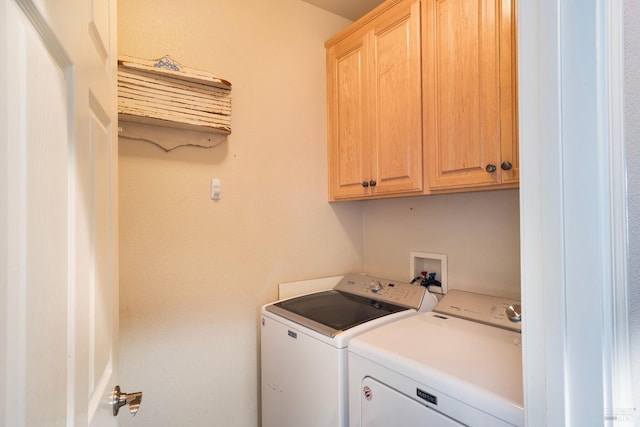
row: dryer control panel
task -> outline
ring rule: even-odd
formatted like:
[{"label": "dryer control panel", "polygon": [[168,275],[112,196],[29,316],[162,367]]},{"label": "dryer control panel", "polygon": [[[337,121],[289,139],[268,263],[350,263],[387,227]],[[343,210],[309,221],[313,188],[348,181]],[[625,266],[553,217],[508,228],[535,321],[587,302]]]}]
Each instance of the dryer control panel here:
[{"label": "dryer control panel", "polygon": [[432,311],[460,318],[518,332],[521,332],[521,325],[522,313],[520,301],[499,297],[457,290],[450,290]]}]

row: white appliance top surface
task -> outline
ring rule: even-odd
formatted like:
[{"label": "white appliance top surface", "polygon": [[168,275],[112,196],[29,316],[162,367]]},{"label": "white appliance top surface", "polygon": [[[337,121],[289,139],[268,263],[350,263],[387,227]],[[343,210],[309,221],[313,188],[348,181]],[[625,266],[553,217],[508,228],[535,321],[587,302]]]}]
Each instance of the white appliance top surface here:
[{"label": "white appliance top surface", "polygon": [[436,304],[437,299],[422,286],[372,277],[358,274],[346,274],[333,289],[306,294],[274,302],[263,307],[263,314],[269,312],[329,337],[334,338],[354,328],[370,322],[380,323],[379,318],[385,318],[385,321],[392,321],[390,316],[404,310],[405,315],[419,311],[430,311]]},{"label": "white appliance top surface", "polygon": [[293,331],[307,335],[312,338],[338,349],[344,349],[345,353],[349,344],[354,337],[365,332],[388,323],[416,314],[416,311],[409,309],[374,319],[350,328],[333,336],[326,335],[300,323],[289,319],[267,310],[266,305],[261,308],[261,314],[263,318],[270,318],[288,327]]},{"label": "white appliance top surface", "polygon": [[349,345],[349,351],[372,361],[385,368],[430,387],[453,398],[519,426],[523,421],[523,403],[521,337],[519,333],[434,312],[417,314],[382,326],[355,337]]}]

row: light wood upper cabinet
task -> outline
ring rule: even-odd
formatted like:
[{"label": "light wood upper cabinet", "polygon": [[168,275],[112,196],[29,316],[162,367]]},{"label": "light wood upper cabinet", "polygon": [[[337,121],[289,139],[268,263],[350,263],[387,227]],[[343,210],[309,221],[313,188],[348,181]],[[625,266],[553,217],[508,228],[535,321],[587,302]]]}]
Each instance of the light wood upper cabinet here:
[{"label": "light wood upper cabinet", "polygon": [[357,199],[409,194],[423,194],[422,145],[421,51],[420,34],[420,0],[389,0],[326,43],[327,55],[329,196],[331,200]]},{"label": "light wood upper cabinet", "polygon": [[329,196],[331,201],[518,187],[519,178],[517,108],[515,0],[388,0],[326,43],[327,57]]},{"label": "light wood upper cabinet", "polygon": [[517,116],[516,111],[515,0],[423,0],[423,50],[425,162],[426,174],[431,191],[437,192],[476,189],[498,186],[507,188],[518,186]]}]

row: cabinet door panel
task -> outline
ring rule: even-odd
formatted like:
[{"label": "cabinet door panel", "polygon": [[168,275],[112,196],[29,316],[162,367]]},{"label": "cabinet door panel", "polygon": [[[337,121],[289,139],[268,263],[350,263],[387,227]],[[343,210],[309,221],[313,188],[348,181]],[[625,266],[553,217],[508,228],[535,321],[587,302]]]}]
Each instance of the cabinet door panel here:
[{"label": "cabinet door panel", "polygon": [[337,139],[340,156],[339,166],[340,172],[340,184],[345,185],[362,182],[362,160],[364,149],[364,130],[362,113],[364,106],[362,82],[362,50],[358,49],[341,58],[337,58],[337,84],[339,88],[336,102],[338,114],[338,132]]},{"label": "cabinet door panel", "polygon": [[516,0],[503,0],[501,4],[500,45],[500,76],[501,98],[501,162],[508,162],[512,164],[512,169],[502,172],[502,183],[519,183],[518,119],[517,100],[517,61],[516,48],[517,44],[516,37]]},{"label": "cabinet door panel", "polygon": [[351,197],[365,194],[366,189],[361,186],[363,181],[369,181],[371,176],[367,143],[368,136],[367,123],[367,101],[366,97],[367,83],[367,58],[364,34],[355,34],[338,46],[332,47],[328,53],[328,98],[329,105],[328,118],[329,140],[330,198]]},{"label": "cabinet door panel", "polygon": [[[428,33],[425,39],[426,112],[427,142],[431,167],[430,174],[430,185],[432,189],[500,183],[500,105],[498,33],[498,12],[495,1],[459,0],[433,0],[427,2],[425,29]],[[488,164],[496,165],[497,169],[495,173],[487,173],[485,169]]]},{"label": "cabinet door panel", "polygon": [[372,106],[372,151],[375,155],[372,164],[377,185],[374,193],[413,191],[422,190],[422,126],[420,40],[419,2],[407,2],[377,20],[372,34],[373,60],[371,85],[374,102]]}]

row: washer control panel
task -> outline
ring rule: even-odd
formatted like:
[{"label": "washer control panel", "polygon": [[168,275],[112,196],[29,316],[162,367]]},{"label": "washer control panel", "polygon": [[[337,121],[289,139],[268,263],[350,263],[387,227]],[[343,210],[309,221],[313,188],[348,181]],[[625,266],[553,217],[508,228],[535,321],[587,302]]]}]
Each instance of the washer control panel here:
[{"label": "washer control panel", "polygon": [[378,278],[366,275],[354,274],[347,274],[343,278],[334,288],[336,290],[384,302],[415,309],[421,311],[426,311],[430,310],[435,306],[436,300],[432,295],[428,293],[425,287],[418,285]]},{"label": "washer control panel", "polygon": [[520,301],[457,290],[450,290],[432,311],[465,319],[518,332],[521,332],[521,327],[522,311]]}]

